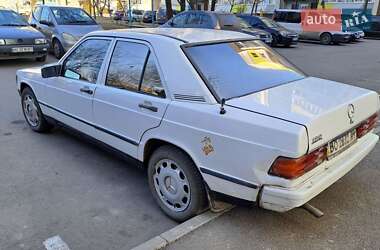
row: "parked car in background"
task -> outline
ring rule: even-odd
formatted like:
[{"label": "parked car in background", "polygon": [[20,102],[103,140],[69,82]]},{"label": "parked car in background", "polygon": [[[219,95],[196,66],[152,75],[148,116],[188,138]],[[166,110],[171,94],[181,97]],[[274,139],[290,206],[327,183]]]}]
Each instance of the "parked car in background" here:
[{"label": "parked car in background", "polygon": [[[166,9],[161,7],[161,8],[158,9],[156,13],[156,22],[161,25],[161,24],[165,24],[167,22]],[[173,16],[177,15],[177,14],[181,12],[174,10],[173,11]]]},{"label": "parked car in background", "polygon": [[45,61],[48,51],[49,45],[44,35],[40,32],[34,28],[30,26],[24,18],[15,12],[11,10],[0,8],[0,59],[27,58],[34,58],[38,61]]},{"label": "parked car in background", "polygon": [[289,9],[279,9],[274,11],[273,20],[280,24],[282,26],[299,34],[299,39],[305,40],[309,40],[320,41],[321,44],[327,45],[332,43],[336,44],[341,43],[349,43],[352,39],[352,32],[344,32],[324,30],[316,32],[306,31],[302,30],[301,19],[301,10]]},{"label": "parked car in background", "polygon": [[55,124],[64,124],[137,160],[146,169],[149,187],[156,202],[167,215],[177,221],[183,221],[203,211],[208,207],[213,192],[241,199],[266,209],[283,212],[303,205],[329,187],[354,168],[378,144],[379,136],[374,133],[380,106],[377,92],[323,79],[307,76],[272,49],[250,35],[237,32],[206,29],[180,29],[153,28],[93,32],[84,38],[58,62],[41,68],[31,68],[17,71],[17,89],[20,94],[20,103],[27,123],[32,130],[45,133]]},{"label": "parked car in background", "polygon": [[351,27],[349,30],[349,31],[351,34],[351,41],[358,41],[363,38],[365,37],[365,35],[364,31],[357,27]]},{"label": "parked car in background", "polygon": [[56,6],[40,5],[35,8],[30,17],[29,23],[34,27],[35,27],[44,34],[52,48],[56,58],[61,58],[65,52],[69,49],[83,36],[92,31],[98,30],[102,29],[90,15],[80,8],[72,7]]},{"label": "parked car in background", "polygon": [[266,17],[256,16],[254,15],[244,14],[237,15],[244,20],[253,27],[259,29],[263,30],[270,33],[272,37],[272,46],[283,45],[286,47],[297,44],[298,40],[298,34],[295,32],[287,29],[283,27],[274,21]]},{"label": "parked car in background", "polygon": [[163,25],[163,27],[182,28],[202,28],[206,29],[227,30],[236,31],[248,34],[256,37],[260,39],[264,42],[268,44],[272,44],[272,39],[271,34],[267,32],[262,30],[256,29],[251,26],[241,18],[237,17],[233,14],[227,13],[223,13],[211,11],[185,11],[177,15]]},{"label": "parked car in background", "polygon": [[370,22],[364,24],[363,29],[364,32],[366,37],[376,37],[380,38],[380,16],[372,16]]},{"label": "parked car in background", "polygon": [[125,15],[124,11],[115,11],[113,15],[113,19],[116,20],[123,20]]},{"label": "parked car in background", "polygon": [[145,23],[154,23],[156,18],[156,11],[151,11],[147,10],[149,11],[144,11],[143,18],[142,22],[143,21]]}]

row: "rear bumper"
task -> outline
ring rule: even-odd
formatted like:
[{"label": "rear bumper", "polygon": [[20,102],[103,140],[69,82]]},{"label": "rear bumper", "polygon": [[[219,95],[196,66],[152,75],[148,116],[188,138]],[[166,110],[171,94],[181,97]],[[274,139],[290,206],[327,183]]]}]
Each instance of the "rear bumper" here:
[{"label": "rear bumper", "polygon": [[[0,60],[5,59],[30,58],[34,58],[41,57],[47,55],[49,46],[48,44],[44,44],[42,45],[6,45],[0,46]],[[33,47],[33,52],[28,52],[16,53],[12,52],[12,48],[16,48],[14,47]]]},{"label": "rear bumper", "polygon": [[354,145],[352,147],[336,157],[322,164],[322,171],[314,175],[306,181],[295,187],[289,188],[283,188],[276,186],[268,186],[264,185],[259,200],[259,206],[263,208],[280,212],[284,212],[303,205],[341,178],[359,163],[375,146],[379,139],[379,137],[373,133],[369,133],[361,139]]}]

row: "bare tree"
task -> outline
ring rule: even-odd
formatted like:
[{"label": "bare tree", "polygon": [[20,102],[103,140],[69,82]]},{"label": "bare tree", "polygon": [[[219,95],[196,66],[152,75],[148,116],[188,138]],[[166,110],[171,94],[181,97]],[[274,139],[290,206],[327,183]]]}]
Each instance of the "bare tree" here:
[{"label": "bare tree", "polygon": [[230,12],[232,12],[235,2],[235,0],[228,0],[228,1],[230,5]]},{"label": "bare tree", "polygon": [[369,0],[364,0],[363,11],[363,12],[367,11],[368,7],[368,4]]},{"label": "bare tree", "polygon": [[211,0],[211,11],[215,11],[215,7],[217,0]]},{"label": "bare tree", "polygon": [[166,15],[168,20],[172,18],[173,16],[173,12],[171,0],[165,0],[166,10]]},{"label": "bare tree", "polygon": [[177,0],[177,2],[178,2],[180,6],[180,11],[182,11],[180,12],[185,11],[186,7],[186,0]]}]

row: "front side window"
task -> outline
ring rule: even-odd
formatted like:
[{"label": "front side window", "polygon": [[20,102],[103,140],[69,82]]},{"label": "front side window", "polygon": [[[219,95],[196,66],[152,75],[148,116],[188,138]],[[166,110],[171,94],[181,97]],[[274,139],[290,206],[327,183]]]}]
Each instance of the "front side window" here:
[{"label": "front side window", "polygon": [[32,13],[34,17],[36,20],[40,20],[40,18],[42,7],[36,7],[33,12],[34,13]]},{"label": "front side window", "polygon": [[81,43],[68,57],[65,61],[63,68],[63,73],[64,77],[73,79],[86,81],[92,83],[96,83],[99,72],[105,56],[107,52],[110,42],[109,40],[94,39],[90,39]]},{"label": "front side window", "polygon": [[115,47],[110,63],[109,67],[106,81],[106,85],[118,88],[136,91],[138,91],[141,78],[146,59],[149,51],[148,47],[142,44],[122,41],[118,41]]},{"label": "front side window", "polygon": [[172,25],[175,27],[183,27],[185,23],[187,15],[186,14],[182,14],[180,15],[179,15],[175,17],[174,18],[172,22]]},{"label": "front side window", "polygon": [[54,7],[51,7],[51,9],[55,18],[57,23],[61,25],[96,25],[96,22],[83,10],[79,8]]},{"label": "front side window", "polygon": [[198,45],[190,46],[183,49],[194,65],[196,65],[205,81],[217,96],[220,99],[224,98],[229,99],[250,94],[256,92],[276,86],[299,80],[305,77],[303,73],[292,65],[285,59],[269,48],[265,46],[259,41],[253,41],[230,42],[216,44]]},{"label": "front side window", "polygon": [[26,21],[20,15],[13,11],[9,10],[1,10],[0,8],[0,26],[24,26],[28,25]]},{"label": "front side window", "polygon": [[41,14],[40,21],[48,23],[51,23],[52,22],[49,10],[47,7],[44,7]]},{"label": "front side window", "polygon": [[185,26],[190,27],[195,27],[199,25],[200,21],[200,15],[199,15],[196,13],[190,13],[188,16],[188,18],[186,23],[187,25]]}]

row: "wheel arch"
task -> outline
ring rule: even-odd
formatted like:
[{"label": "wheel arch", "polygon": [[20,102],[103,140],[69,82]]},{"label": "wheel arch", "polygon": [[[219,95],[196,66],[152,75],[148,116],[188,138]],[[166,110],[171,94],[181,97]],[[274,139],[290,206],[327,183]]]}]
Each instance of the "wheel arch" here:
[{"label": "wheel arch", "polygon": [[33,92],[34,94],[34,91],[31,85],[31,84],[28,83],[24,81],[21,81],[20,84],[20,96],[21,94],[25,88],[30,88]]},{"label": "wheel arch", "polygon": [[320,40],[321,38],[324,34],[327,34],[331,36],[332,38],[332,33],[328,31],[326,31],[322,32],[319,36]]},{"label": "wheel arch", "polygon": [[178,145],[178,143],[172,142],[170,140],[159,138],[150,138],[146,140],[146,141],[143,145],[141,150],[139,153],[139,159],[142,161],[144,166],[145,166],[146,168],[150,158],[154,151],[160,147],[165,145],[169,145],[177,148],[186,154],[192,161],[195,165],[199,172],[199,168],[191,153],[182,146]]}]

